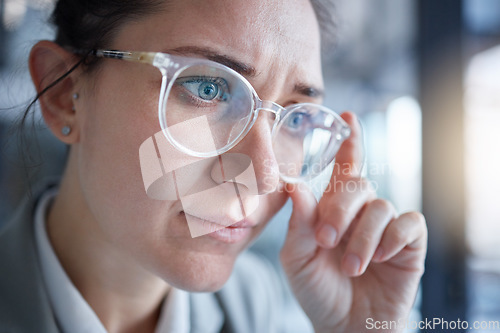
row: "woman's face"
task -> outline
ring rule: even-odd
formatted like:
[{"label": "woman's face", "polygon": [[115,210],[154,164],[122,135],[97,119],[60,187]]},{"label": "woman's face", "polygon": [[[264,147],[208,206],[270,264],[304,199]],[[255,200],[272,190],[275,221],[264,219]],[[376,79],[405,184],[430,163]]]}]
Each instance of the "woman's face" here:
[{"label": "woman's face", "polygon": [[[160,130],[157,113],[161,79],[160,71],[152,66],[108,59],[103,60],[98,71],[78,83],[80,96],[76,103],[80,140],[71,149],[86,204],[103,239],[122,251],[148,270],[158,275],[175,287],[196,291],[209,291],[221,287],[228,277],[238,254],[258,235],[269,220],[283,205],[287,197],[279,188],[277,166],[272,149],[268,112],[261,112],[252,130],[230,153],[244,154],[252,160],[259,196],[241,187],[243,204],[257,204],[256,209],[245,219],[246,229],[231,238],[225,238],[229,233],[208,234],[193,238],[188,227],[186,202],[153,200],[146,193],[141,172],[139,149],[142,143]],[[308,87],[321,88],[320,47],[318,25],[312,8],[308,0],[279,0],[230,0],[208,1],[168,1],[164,11],[121,27],[109,48],[118,50],[162,52],[193,57],[207,57],[208,53],[221,55],[220,59],[228,58],[250,69],[242,73],[250,82],[261,99],[273,101],[283,106],[300,102],[319,102]],[[201,197],[189,203],[189,214],[215,222],[230,220],[236,222],[240,202],[236,196],[222,194],[218,196]],[[185,165],[198,160],[174,150],[168,160],[174,165]],[[209,182],[217,182],[213,172],[208,169],[198,170],[197,178]]]}]

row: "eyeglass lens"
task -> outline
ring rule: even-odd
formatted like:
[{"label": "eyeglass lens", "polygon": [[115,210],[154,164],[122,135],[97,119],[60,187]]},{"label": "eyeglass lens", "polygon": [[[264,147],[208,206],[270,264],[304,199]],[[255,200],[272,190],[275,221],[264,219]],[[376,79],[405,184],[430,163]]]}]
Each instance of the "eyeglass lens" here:
[{"label": "eyeglass lens", "polygon": [[307,180],[321,173],[333,160],[343,140],[349,136],[349,128],[330,110],[320,105],[310,104],[300,104],[286,110],[276,130],[273,142],[274,151],[279,165],[280,173],[285,180],[292,182],[300,179]]}]

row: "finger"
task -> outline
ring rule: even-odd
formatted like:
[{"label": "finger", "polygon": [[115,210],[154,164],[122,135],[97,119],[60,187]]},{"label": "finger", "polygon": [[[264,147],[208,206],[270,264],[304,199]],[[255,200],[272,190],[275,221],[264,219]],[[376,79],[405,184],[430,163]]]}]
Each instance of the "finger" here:
[{"label": "finger", "polygon": [[334,171],[333,169],[332,178],[335,176],[358,177],[360,176],[363,159],[363,143],[361,126],[355,114],[351,112],[344,112],[341,116],[349,126],[351,130],[351,133],[348,139],[343,142],[335,158]]},{"label": "finger", "polygon": [[376,199],[366,205],[357,225],[352,234],[347,245],[345,253],[342,260],[342,270],[349,276],[357,276],[363,273],[371,260],[380,242],[385,229],[391,220],[396,216],[396,212],[392,204],[385,200],[380,199]]},{"label": "finger", "polygon": [[316,237],[319,245],[325,248],[331,248],[335,247],[348,229],[352,222],[367,202],[375,199],[375,192],[371,187],[369,183],[366,179],[358,178],[353,178],[339,183],[334,190],[335,194],[331,196],[323,196],[318,207],[319,221],[317,226]]},{"label": "finger", "polygon": [[410,249],[425,249],[427,240],[427,230],[424,216],[417,212],[410,212],[401,215],[396,219],[390,222],[384,233],[374,256],[373,261],[378,262],[383,262],[392,258],[406,247]]},{"label": "finger", "polygon": [[303,266],[316,253],[317,245],[314,235],[314,225],[317,218],[317,202],[315,196],[305,183],[299,184],[287,184],[285,188],[289,195],[293,204],[293,208],[285,241],[280,254],[282,263],[286,271],[291,272],[299,271]]}]

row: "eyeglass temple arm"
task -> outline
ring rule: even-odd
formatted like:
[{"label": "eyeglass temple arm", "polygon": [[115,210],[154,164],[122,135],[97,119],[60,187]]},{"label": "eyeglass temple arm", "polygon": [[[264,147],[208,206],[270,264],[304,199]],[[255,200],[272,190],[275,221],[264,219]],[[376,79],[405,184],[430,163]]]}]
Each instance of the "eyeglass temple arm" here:
[{"label": "eyeglass temple arm", "polygon": [[153,65],[155,57],[158,54],[155,52],[130,52],[110,50],[97,50],[92,54],[97,57],[108,58],[123,60],[129,61],[149,64]]}]

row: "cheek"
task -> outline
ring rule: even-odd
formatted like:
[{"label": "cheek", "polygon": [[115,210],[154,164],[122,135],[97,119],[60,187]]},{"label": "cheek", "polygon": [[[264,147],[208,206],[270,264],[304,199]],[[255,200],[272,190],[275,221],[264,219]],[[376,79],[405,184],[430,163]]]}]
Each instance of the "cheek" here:
[{"label": "cheek", "polygon": [[171,205],[167,202],[154,201],[147,197],[142,179],[139,158],[139,146],[148,138],[159,130],[157,115],[157,94],[147,91],[140,94],[133,91],[140,91],[135,87],[125,87],[112,81],[106,85],[102,84],[96,88],[93,99],[82,112],[84,116],[82,120],[81,132],[78,152],[79,176],[83,191],[89,207],[97,220],[105,227],[113,228],[113,235],[122,230],[124,234],[127,228],[144,228],[146,224],[165,219]]}]

